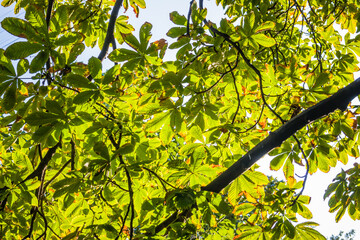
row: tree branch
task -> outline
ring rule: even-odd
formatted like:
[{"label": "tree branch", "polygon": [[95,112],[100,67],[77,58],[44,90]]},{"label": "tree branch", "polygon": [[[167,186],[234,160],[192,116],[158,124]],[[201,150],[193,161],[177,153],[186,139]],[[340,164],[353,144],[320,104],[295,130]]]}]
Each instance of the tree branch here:
[{"label": "tree branch", "polygon": [[48,163],[51,159],[52,157],[55,153],[57,149],[61,144],[61,136],[60,139],[58,143],[54,146],[48,150],[48,151],[44,157],[41,161],[37,168],[27,177],[23,180],[20,184],[30,179],[32,179],[36,177],[40,178],[44,168],[47,167]]},{"label": "tree branch", "polygon": [[105,39],[102,49],[98,57],[98,59],[102,61],[106,55],[110,44],[113,41],[114,37],[114,33],[115,25],[119,10],[122,4],[123,0],[116,0],[115,4],[112,11],[109,22]]},{"label": "tree branch", "polygon": [[[54,0],[49,0],[46,15],[46,19],[47,28],[48,32],[50,29],[50,23],[52,10],[54,2]],[[46,72],[47,70],[46,77],[48,85],[50,85],[52,81],[51,74],[50,75],[49,70],[51,66],[50,57],[49,57],[46,63]]]},{"label": "tree branch", "polygon": [[360,94],[360,77],[347,86],[341,89],[336,93],[328,98],[309,108],[287,122],[278,129],[270,134],[270,135],[258,144],[246,154],[210,183],[201,189],[204,191],[219,192],[248,169],[262,157],[274,148],[280,146],[283,142],[294,134],[299,130],[313,121],[321,118],[338,109],[345,111],[350,101]]}]

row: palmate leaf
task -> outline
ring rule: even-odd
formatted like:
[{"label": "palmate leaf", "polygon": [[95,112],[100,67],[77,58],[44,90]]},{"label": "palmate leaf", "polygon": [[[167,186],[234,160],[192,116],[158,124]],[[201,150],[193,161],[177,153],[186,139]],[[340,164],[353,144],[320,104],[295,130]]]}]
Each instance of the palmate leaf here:
[{"label": "palmate leaf", "polygon": [[35,5],[29,5],[25,15],[25,17],[29,22],[30,24],[40,30],[44,33],[48,32],[47,31],[47,26],[45,18],[45,15],[43,11],[39,11]]},{"label": "palmate leaf", "polygon": [[[315,231],[314,227],[320,225],[314,222],[305,222],[303,223],[297,224],[295,227],[295,235],[292,239],[301,240],[315,239],[322,240],[326,240],[326,238],[316,230]],[[292,238],[286,237],[287,240]]]},{"label": "palmate leaf", "polygon": [[4,7],[8,7],[16,1],[17,0],[3,0],[1,3],[2,6]]}]

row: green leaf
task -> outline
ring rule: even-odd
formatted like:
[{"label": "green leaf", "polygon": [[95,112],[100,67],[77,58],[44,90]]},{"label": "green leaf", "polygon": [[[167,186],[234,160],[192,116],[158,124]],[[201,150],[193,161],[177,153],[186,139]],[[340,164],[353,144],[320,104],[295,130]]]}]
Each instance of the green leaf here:
[{"label": "green leaf", "polygon": [[17,42],[15,43],[14,43],[7,48],[5,52],[5,55],[11,59],[19,59],[28,57],[28,56],[37,52],[43,49],[43,47],[42,45],[37,43],[23,42]]},{"label": "green leaf", "polygon": [[284,227],[285,234],[291,239],[293,239],[295,236],[295,228],[291,223],[289,220],[285,220],[283,225]]},{"label": "green leaf", "polygon": [[152,24],[151,24],[147,22],[141,26],[139,33],[140,39],[140,46],[142,51],[145,51],[148,45],[148,43],[152,35],[151,34]]},{"label": "green leaf", "polygon": [[4,7],[8,7],[12,5],[16,0],[3,0],[1,3],[2,6]]},{"label": "green leaf", "polygon": [[81,54],[85,49],[85,45],[82,43],[78,43],[74,45],[70,51],[70,53],[67,63],[69,64],[74,61],[76,60],[77,56]]},{"label": "green leaf", "polygon": [[94,152],[102,157],[107,160],[110,161],[110,157],[108,149],[105,143],[101,141],[95,143],[93,148]]},{"label": "green leaf", "polygon": [[337,212],[335,219],[336,222],[339,222],[344,215],[346,211],[346,207],[345,209],[342,205],[339,210]]},{"label": "green leaf", "polygon": [[84,91],[79,93],[74,97],[73,102],[73,103],[78,104],[83,104],[90,100],[91,98],[96,92],[92,91]]},{"label": "green leaf", "polygon": [[14,76],[16,75],[14,67],[10,59],[5,56],[5,51],[2,49],[0,49],[0,65],[1,75],[9,75]]},{"label": "green leaf", "polygon": [[119,75],[120,71],[120,65],[116,65],[111,68],[112,69],[107,70],[104,76],[102,83],[104,84],[108,84],[114,81],[115,81],[117,75]]},{"label": "green leaf", "polygon": [[263,23],[255,29],[255,33],[258,33],[264,31],[272,30],[275,26],[276,25],[275,22],[272,22],[268,21]]},{"label": "green leaf", "polygon": [[102,70],[102,65],[101,61],[98,58],[92,57],[89,60],[88,64],[89,70],[91,75],[94,79],[101,78]]},{"label": "green leaf", "polygon": [[46,109],[50,112],[54,113],[58,115],[62,118],[65,118],[66,117],[62,109],[62,108],[57,101],[51,100],[47,100],[46,103]]},{"label": "green leaf", "polygon": [[307,219],[311,219],[313,218],[313,214],[311,212],[306,206],[302,205],[301,205],[297,211],[297,213],[303,217],[303,218]]},{"label": "green leaf", "polygon": [[171,112],[167,111],[155,115],[155,117],[149,121],[146,125],[145,129],[150,132],[156,131],[160,129],[164,124],[169,123],[170,119],[170,113]]},{"label": "green leaf", "polygon": [[179,25],[185,26],[187,21],[186,17],[182,15],[181,15],[176,11],[170,13],[170,19],[174,24]]},{"label": "green leaf", "polygon": [[54,45],[57,46],[66,46],[77,43],[78,42],[82,39],[82,37],[79,33],[73,32],[69,32],[54,41]]},{"label": "green leaf", "polygon": [[172,43],[169,47],[171,49],[181,48],[183,46],[189,43],[191,39],[189,38],[191,37],[184,37],[186,36],[180,38],[180,40],[179,38],[177,42]]},{"label": "green leaf", "polygon": [[92,216],[90,215],[91,216],[82,215],[78,215],[72,218],[71,219],[71,225],[74,227],[80,227],[84,225],[88,220],[91,220]]},{"label": "green leaf", "polygon": [[202,142],[204,142],[204,138],[203,137],[201,128],[198,126],[196,125],[192,127],[189,132],[190,132],[190,135],[196,139]]},{"label": "green leaf", "polygon": [[140,51],[141,49],[139,41],[138,41],[134,35],[130,34],[129,34],[125,36],[125,42],[132,48],[137,51]]},{"label": "green leaf", "polygon": [[352,128],[346,123],[341,123],[341,130],[344,134],[350,138],[353,138],[354,134],[354,132]]},{"label": "green leaf", "polygon": [[18,62],[17,67],[17,76],[21,76],[26,73],[29,68],[29,63],[27,59],[22,59]]},{"label": "green leaf", "polygon": [[318,77],[316,79],[313,86],[312,87],[312,88],[316,88],[321,87],[325,84],[329,82],[330,78],[329,74],[327,73],[320,73]]},{"label": "green leaf", "polygon": [[260,172],[256,171],[248,171],[243,175],[246,177],[253,183],[257,185],[264,185],[268,184],[269,181],[266,175]]},{"label": "green leaf", "polygon": [[146,59],[148,63],[153,65],[160,66],[162,63],[162,59],[158,58],[160,57],[154,56],[145,55],[145,59]]},{"label": "green leaf", "polygon": [[270,169],[273,170],[277,171],[278,170],[282,167],[288,155],[287,153],[283,153],[285,154],[281,154],[273,158],[270,163]]},{"label": "green leaf", "polygon": [[52,20],[56,19],[56,21],[59,26],[59,28],[63,27],[67,24],[69,16],[69,12],[68,7],[69,6],[63,5],[57,7],[55,13],[51,19]]},{"label": "green leaf", "polygon": [[44,33],[48,32],[47,31],[47,26],[45,18],[45,15],[43,11],[39,11],[39,9],[34,5],[29,5],[26,12],[25,17],[32,26],[36,27]]},{"label": "green leaf", "polygon": [[294,166],[290,158],[288,158],[285,163],[284,168],[283,166],[283,171],[286,179],[289,179],[289,177],[293,177],[294,175]]},{"label": "green leaf", "polygon": [[130,17],[122,15],[118,17],[116,23],[116,32],[123,34],[129,34],[133,32],[134,30],[133,26],[129,24],[127,22],[129,18]]},{"label": "green leaf", "polygon": [[257,208],[253,205],[255,204],[249,203],[244,203],[240,204],[237,208],[236,206],[235,215],[239,215],[243,216],[255,210]]},{"label": "green leaf", "polygon": [[175,27],[171,28],[167,33],[167,37],[168,36],[172,38],[176,38],[186,34],[187,30],[185,27]]},{"label": "green leaf", "polygon": [[47,139],[52,132],[53,132],[54,128],[54,126],[48,125],[49,126],[44,126],[38,127],[40,128],[36,130],[32,137],[32,139],[36,142],[40,143]]},{"label": "green leaf", "polygon": [[141,58],[141,55],[138,53],[132,50],[124,49],[116,49],[110,53],[108,57],[111,61],[116,62],[121,62],[132,59],[137,58]]},{"label": "green leaf", "polygon": [[295,228],[296,230],[296,235],[301,236],[301,239],[311,239],[326,240],[326,238],[313,228],[315,227],[319,225],[319,224],[312,222],[305,222],[303,223],[297,224]]},{"label": "green leaf", "polygon": [[30,67],[30,73],[35,73],[41,70],[42,69],[49,58],[49,52],[45,51],[40,51],[31,62]]},{"label": "green leaf", "polygon": [[112,157],[113,160],[116,156],[120,155],[123,155],[131,153],[134,151],[134,145],[130,143],[125,143],[127,144],[122,145],[119,149],[115,151]]},{"label": "green leaf", "polygon": [[17,99],[17,92],[16,81],[13,81],[13,82],[10,87],[9,86],[5,92],[2,102],[2,105],[6,111],[11,111],[15,106]]},{"label": "green leaf", "polygon": [[21,38],[34,39],[38,34],[32,26],[26,21],[22,19],[11,17],[9,17],[2,20],[1,24],[2,28],[9,32],[9,33],[13,35]]},{"label": "green leaf", "polygon": [[92,83],[90,80],[85,77],[81,75],[71,73],[66,76],[67,83],[68,82],[72,87],[79,88],[84,88],[93,89],[97,89],[97,88],[96,84]]},{"label": "green leaf", "polygon": [[51,123],[62,118],[57,114],[55,114],[47,112],[36,112],[28,115],[25,119],[26,123],[32,126],[37,126],[49,123]]},{"label": "green leaf", "polygon": [[203,145],[204,144],[198,143],[189,143],[191,144],[187,144],[180,148],[180,149],[179,153],[183,155],[188,155],[192,153],[193,153],[194,150],[199,147]]},{"label": "green leaf", "polygon": [[145,0],[134,0],[134,1],[136,4],[137,5],[142,8],[144,8],[142,9],[146,8],[146,5]]},{"label": "green leaf", "polygon": [[276,44],[276,43],[275,39],[274,39],[263,34],[255,34],[250,37],[257,42],[259,44],[265,47],[271,47]]},{"label": "green leaf", "polygon": [[167,124],[165,124],[161,129],[160,134],[160,138],[163,144],[166,145],[170,143],[174,135],[174,133],[171,127]]},{"label": "green leaf", "polygon": [[338,182],[331,183],[326,190],[323,197],[324,200],[330,196],[331,194],[332,193],[333,193],[341,182],[337,181]]}]

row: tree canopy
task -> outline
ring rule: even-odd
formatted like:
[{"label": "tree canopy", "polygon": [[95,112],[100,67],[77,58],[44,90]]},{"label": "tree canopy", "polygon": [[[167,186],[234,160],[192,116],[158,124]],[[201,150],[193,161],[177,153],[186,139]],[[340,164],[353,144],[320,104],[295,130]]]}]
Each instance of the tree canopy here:
[{"label": "tree canopy", "polygon": [[[189,14],[183,15],[175,11],[168,14],[173,24],[166,35],[174,40],[151,39],[151,19],[143,24],[137,35],[129,23],[128,10],[138,15],[146,5],[145,0],[2,0],[2,6],[14,8],[15,14],[25,10],[25,18],[7,17],[1,23],[1,27],[20,39],[0,52],[0,239],[279,239],[326,239],[314,228],[318,224],[311,221],[312,214],[308,208],[310,197],[302,194],[308,175],[318,171],[327,172],[339,162],[347,164],[349,157],[359,157],[359,124],[360,108],[352,102],[360,93],[360,79],[354,80],[360,53],[360,25],[359,2],[354,0],[215,0],[225,14],[219,24],[212,22],[202,0],[189,0]],[[339,173],[323,195],[338,222],[346,212],[354,221],[360,219],[360,166],[356,164]],[[267,154],[271,156],[270,170],[283,171],[286,180],[280,181],[257,170],[256,162]],[[91,48],[100,48],[100,54],[81,63],[78,56]],[[164,60],[167,48],[176,50],[176,60]],[[297,169],[305,169],[305,176],[296,176]],[[299,215],[309,221],[299,223]],[[111,64],[104,64],[106,58]]]}]

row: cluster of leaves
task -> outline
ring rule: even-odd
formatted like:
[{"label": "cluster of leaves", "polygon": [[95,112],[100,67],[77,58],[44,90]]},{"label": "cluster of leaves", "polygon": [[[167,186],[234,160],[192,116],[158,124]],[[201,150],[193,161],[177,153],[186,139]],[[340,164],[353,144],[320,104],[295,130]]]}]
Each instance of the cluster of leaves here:
[{"label": "cluster of leaves", "polygon": [[[326,172],[339,161],[347,164],[348,156],[358,157],[358,121],[360,110],[352,106],[345,112],[337,111],[309,125],[269,153],[274,157],[269,165],[272,170],[283,170],[286,182],[270,179],[253,167],[239,177],[219,194],[202,190],[213,179],[287,121],[291,121],[301,109],[307,109],[353,81],[352,73],[358,69],[357,57],[360,51],[360,39],[347,34],[342,44],[340,34],[334,27],[334,21],[353,34],[359,28],[356,14],[359,4],[354,1],[313,1],[309,6],[307,1],[241,1],[217,0],[216,4],[224,6],[226,16],[218,26],[208,20],[202,1],[191,1],[188,18],[172,11],[170,18],[175,25],[167,34],[174,41],[168,46],[164,38],[150,43],[152,24],[146,23],[140,28],[138,38],[132,34],[134,28],[127,23],[128,17],[114,14],[119,7],[132,7],[136,14],[146,6],[143,0],[42,1],[4,0],[2,6],[15,5],[15,11],[26,10],[25,19],[5,18],[1,23],[2,28],[23,40],[0,50],[0,193],[0,238],[93,239],[195,238],[214,239],[221,237],[241,239],[325,239],[313,227],[318,224],[312,222],[298,223],[297,216],[311,220],[312,214],[306,206],[311,197],[296,194],[302,191],[303,182],[295,179],[295,166],[306,166],[310,174],[320,170]],[[354,220],[360,217],[357,185],[358,167],[338,177],[339,181],[330,186],[326,196],[335,191],[329,203],[332,211],[338,211],[337,220],[348,210]],[[100,57],[90,57],[85,63],[77,60],[87,47],[107,46],[111,43],[113,50],[107,56],[114,66],[105,65]],[[175,61],[165,61],[164,57],[168,47],[177,50]],[[109,35],[112,17],[116,19]],[[345,174],[351,175],[347,184]]]},{"label": "cluster of leaves", "polygon": [[337,222],[341,219],[347,210],[350,217],[354,220],[360,219],[360,204],[357,199],[359,199],[360,189],[359,185],[360,177],[360,171],[359,164],[355,163],[353,168],[351,168],[346,171],[342,170],[328,187],[324,195],[324,199],[330,197],[329,202],[330,212],[337,212],[336,217]]}]

